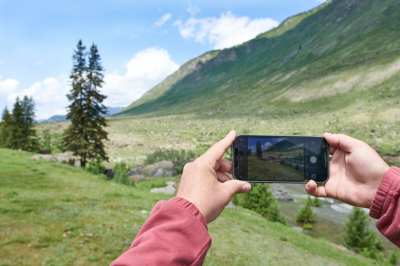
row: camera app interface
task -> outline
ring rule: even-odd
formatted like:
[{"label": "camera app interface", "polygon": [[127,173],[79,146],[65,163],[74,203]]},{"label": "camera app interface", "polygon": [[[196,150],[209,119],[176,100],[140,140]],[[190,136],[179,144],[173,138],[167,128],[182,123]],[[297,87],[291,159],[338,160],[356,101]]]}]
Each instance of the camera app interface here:
[{"label": "camera app interface", "polygon": [[257,181],[265,180],[268,181],[297,181],[301,182],[307,179],[320,180],[326,177],[326,146],[322,138],[286,137],[249,137],[247,141],[247,179]]}]

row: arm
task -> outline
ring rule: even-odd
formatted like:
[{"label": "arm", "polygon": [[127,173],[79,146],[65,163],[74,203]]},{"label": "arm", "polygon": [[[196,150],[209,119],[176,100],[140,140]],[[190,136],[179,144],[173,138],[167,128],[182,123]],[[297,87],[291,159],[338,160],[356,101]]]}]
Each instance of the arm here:
[{"label": "arm", "polygon": [[202,265],[208,250],[211,244],[211,238],[207,230],[207,224],[204,218],[195,205],[182,198],[174,198],[168,201],[161,201],[156,204],[152,211],[148,220],[141,229],[132,244],[129,250],[123,254],[111,264],[112,266],[155,265]]},{"label": "arm", "polygon": [[154,207],[148,220],[139,232],[130,249],[110,265],[115,266],[154,265],[202,265],[211,243],[211,238],[207,231],[207,225],[218,217],[233,195],[250,191],[251,187],[249,183],[230,179],[225,173],[232,173],[232,162],[222,158],[224,154],[232,144],[236,135],[236,131],[231,131],[227,136],[212,147],[202,156],[191,163],[185,164],[176,198],[166,201],[161,201]]},{"label": "arm", "polygon": [[378,219],[376,225],[379,231],[392,242],[397,246],[400,247],[400,168],[392,167],[385,175],[379,187],[375,197],[372,203],[370,211],[370,216],[373,218]]}]

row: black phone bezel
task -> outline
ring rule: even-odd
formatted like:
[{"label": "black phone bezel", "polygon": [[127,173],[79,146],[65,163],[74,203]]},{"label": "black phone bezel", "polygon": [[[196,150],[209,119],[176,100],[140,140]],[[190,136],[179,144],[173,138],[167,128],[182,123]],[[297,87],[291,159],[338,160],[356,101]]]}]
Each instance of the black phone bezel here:
[{"label": "black phone bezel", "polygon": [[325,157],[326,162],[327,176],[326,180],[323,181],[319,180],[315,180],[315,181],[318,185],[322,185],[326,183],[329,179],[329,161],[330,157],[329,152],[329,144],[323,137],[317,136],[313,136],[291,135],[254,135],[240,134],[242,135],[237,135],[234,142],[231,146],[232,168],[232,174],[234,179],[251,183],[287,183],[304,184],[308,182],[310,180],[306,179],[302,180],[304,181],[293,181],[287,180],[289,181],[281,180],[248,180],[238,179],[235,174],[236,169],[235,146],[236,140],[240,137],[252,137],[279,138],[291,137],[314,138],[322,138],[325,142],[327,148],[326,149],[326,159]]}]

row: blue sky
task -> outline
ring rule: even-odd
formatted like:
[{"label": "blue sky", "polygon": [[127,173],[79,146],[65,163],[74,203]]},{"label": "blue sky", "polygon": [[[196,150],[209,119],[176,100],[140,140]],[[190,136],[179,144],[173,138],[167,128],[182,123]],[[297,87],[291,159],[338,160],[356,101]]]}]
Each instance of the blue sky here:
[{"label": "blue sky", "polygon": [[72,66],[72,54],[78,40],[82,39],[86,46],[96,43],[101,54],[106,76],[106,84],[103,91],[108,97],[105,103],[109,106],[125,106],[137,99],[145,92],[160,82],[187,61],[210,50],[229,47],[252,38],[257,34],[272,28],[288,17],[308,10],[320,4],[321,0],[312,0],[216,1],[127,1],[123,0],[107,1],[16,1],[0,0],[0,110],[7,105],[11,107],[16,96],[27,94],[33,97],[36,102],[37,116],[40,120],[55,114],[63,114],[68,103],[65,96],[69,89],[69,76]]}]

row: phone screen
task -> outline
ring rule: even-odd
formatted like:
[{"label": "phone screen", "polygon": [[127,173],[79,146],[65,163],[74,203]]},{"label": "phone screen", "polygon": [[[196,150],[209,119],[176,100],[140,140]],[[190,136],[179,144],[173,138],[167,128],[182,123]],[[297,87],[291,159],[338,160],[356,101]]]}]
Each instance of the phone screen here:
[{"label": "phone screen", "polygon": [[302,182],[310,180],[314,180],[317,182],[325,182],[328,178],[328,169],[329,159],[328,146],[324,138],[320,137],[280,136],[238,136],[235,141],[233,146],[234,150],[234,175],[236,179],[257,182]]}]

